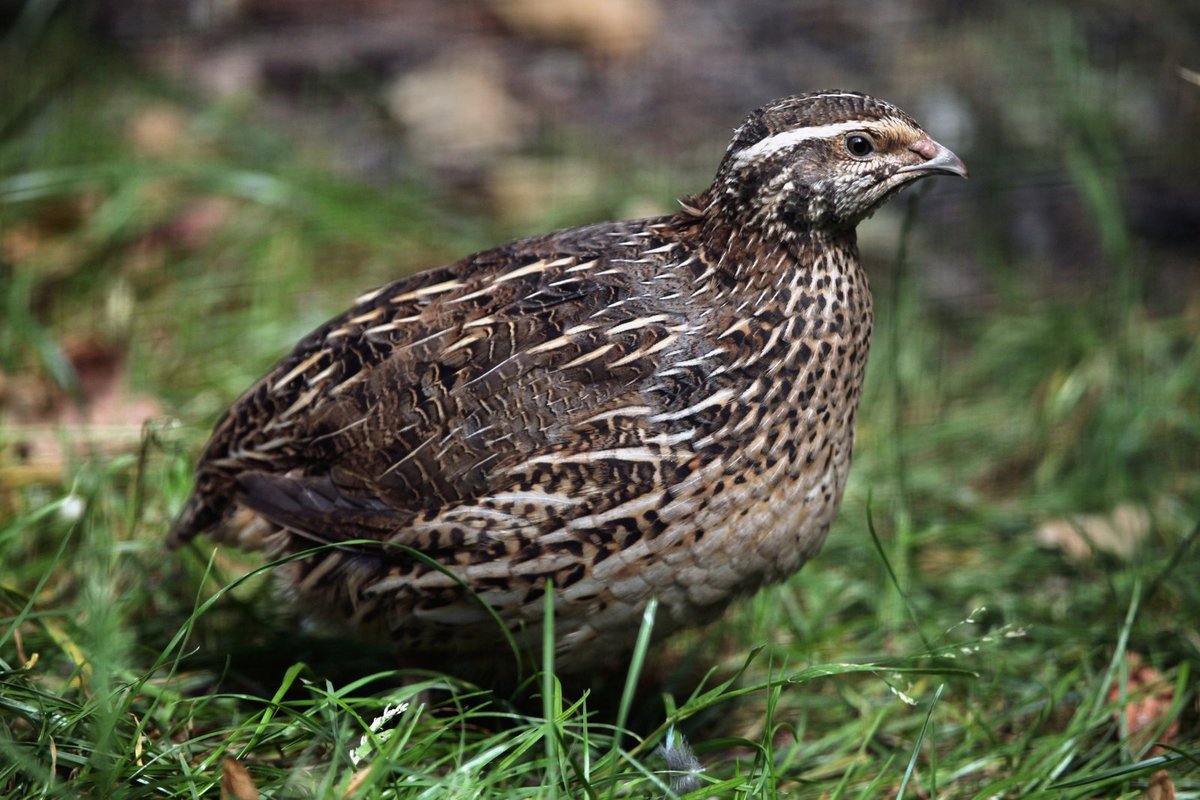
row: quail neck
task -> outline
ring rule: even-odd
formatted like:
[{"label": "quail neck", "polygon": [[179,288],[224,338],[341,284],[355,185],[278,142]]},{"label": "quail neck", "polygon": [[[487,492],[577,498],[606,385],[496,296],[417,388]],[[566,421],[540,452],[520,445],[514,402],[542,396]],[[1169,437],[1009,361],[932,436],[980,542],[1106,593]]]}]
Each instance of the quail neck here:
[{"label": "quail neck", "polygon": [[656,635],[712,620],[736,597],[791,575],[820,549],[846,485],[872,320],[870,293],[855,248],[854,227],[906,184],[931,174],[966,175],[962,162],[891,103],[839,90],[784,98],[753,112],[737,130],[710,186],[671,216],[581,227],[513,242],[367,292],[347,311],[305,338],[220,419],[197,467],[195,488],[168,537],[175,546],[199,534],[279,556],[333,544],[276,570],[300,611],[343,618],[393,637],[407,661],[473,674],[502,668],[506,626],[526,653],[537,658],[546,590],[554,587],[556,665],[565,672],[586,671],[629,650],[649,599],[660,599]]}]

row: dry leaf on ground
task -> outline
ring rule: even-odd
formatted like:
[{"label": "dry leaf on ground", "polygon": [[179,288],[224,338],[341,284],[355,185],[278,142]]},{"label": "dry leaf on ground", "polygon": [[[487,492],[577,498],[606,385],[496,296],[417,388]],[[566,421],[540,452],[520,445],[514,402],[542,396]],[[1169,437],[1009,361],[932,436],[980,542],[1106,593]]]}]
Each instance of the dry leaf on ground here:
[{"label": "dry leaf on ground", "polygon": [[1149,533],[1151,525],[1150,515],[1144,507],[1128,504],[1120,504],[1108,514],[1075,515],[1071,517],[1048,520],[1038,527],[1035,537],[1039,545],[1060,550],[1072,561],[1086,561],[1098,552],[1116,556],[1126,560],[1132,557],[1138,546]]},{"label": "dry leaf on ground", "polygon": [[517,149],[524,140],[528,125],[520,106],[509,93],[503,81],[504,65],[494,54],[481,46],[449,53],[419,68],[403,73],[385,90],[385,101],[392,116],[404,125],[410,147],[424,161],[441,166],[477,165],[492,155]]},{"label": "dry leaf on ground", "polygon": [[[1154,741],[1170,744],[1174,742],[1178,734],[1178,721],[1173,721],[1164,728],[1163,723],[1170,711],[1174,697],[1174,686],[1169,682],[1153,667],[1142,663],[1139,654],[1129,653],[1127,657],[1127,679],[1124,687],[1125,707],[1121,710],[1128,733],[1128,743],[1131,751],[1138,752]],[[1109,702],[1117,703],[1122,697],[1121,686],[1114,685],[1109,692]],[[1149,750],[1150,755],[1160,754],[1162,748],[1156,745]]]},{"label": "dry leaf on ground", "polygon": [[1150,783],[1146,791],[1143,796],[1144,800],[1175,800],[1176,794],[1174,785],[1169,775],[1166,770],[1159,770],[1152,775]]},{"label": "dry leaf on ground", "polygon": [[490,7],[514,30],[535,39],[577,45],[596,54],[616,58],[636,53],[651,43],[658,33],[663,15],[658,0],[575,0],[566,3],[560,0],[491,0]]},{"label": "dry leaf on ground", "polygon": [[155,398],[132,391],[128,385],[126,355],[122,349],[89,336],[79,336],[64,343],[63,350],[74,370],[80,388],[81,402],[77,404],[59,387],[47,378],[27,375],[0,376],[0,422],[5,432],[3,440],[2,478],[8,484],[51,482],[60,479],[70,457],[83,455],[129,451],[141,440],[143,425],[149,420],[162,415],[163,409]]},{"label": "dry leaf on ground", "polygon": [[126,126],[126,135],[136,154],[143,157],[161,158],[179,155],[184,148],[187,123],[186,116],[178,109],[168,104],[155,104],[142,109],[132,116]]},{"label": "dry leaf on ground", "polygon": [[252,778],[244,766],[235,759],[227,758],[222,762],[221,795],[222,800],[258,800],[260,795]]}]

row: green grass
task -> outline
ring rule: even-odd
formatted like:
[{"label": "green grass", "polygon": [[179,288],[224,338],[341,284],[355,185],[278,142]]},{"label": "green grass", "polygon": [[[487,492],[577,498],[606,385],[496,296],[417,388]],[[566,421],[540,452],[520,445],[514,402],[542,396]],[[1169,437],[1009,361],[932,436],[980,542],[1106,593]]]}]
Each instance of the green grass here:
[{"label": "green grass", "polygon": [[[794,580],[741,602],[717,625],[635,653],[625,682],[578,691],[562,686],[548,664],[530,683],[533,704],[490,695],[447,677],[394,670],[389,648],[314,631],[273,596],[268,564],[205,548],[168,556],[160,539],[188,490],[191,463],[212,419],[295,339],[367,287],[496,241],[509,233],[483,215],[453,215],[451,200],[415,184],[373,188],[334,175],[320,146],[259,125],[249,109],[211,107],[158,83],[81,39],[21,56],[34,82],[5,91],[0,152],[1,411],[0,606],[0,795],[8,797],[218,797],[227,759],[243,764],[262,797],[662,797],[689,786],[688,797],[1143,797],[1153,772],[1166,768],[1179,797],[1200,797],[1196,672],[1200,664],[1200,343],[1197,297],[1163,311],[1128,287],[1150,259],[1105,199],[1106,155],[1090,149],[1073,154],[1068,168],[1103,234],[1113,280],[1066,299],[1031,282],[1022,264],[1006,265],[1003,299],[985,312],[952,315],[934,310],[920,288],[921,252],[875,254],[879,322],[851,487],[824,552]],[[28,384],[79,393],[64,343],[82,335],[121,353],[130,390],[157,399],[165,414],[130,445],[102,426],[51,428],[10,416]],[[1072,559],[1034,539],[1042,522],[1084,513],[1105,517],[1124,504],[1144,510],[1147,525],[1133,553]],[[182,124],[170,151],[149,156],[130,143],[130,119],[166,106]],[[1149,731],[1132,735],[1121,709],[1149,694],[1132,676],[1131,654],[1162,674],[1161,698]],[[658,188],[619,174],[594,208],[577,208],[580,220],[609,216],[611,198],[630,191],[665,204]],[[48,464],[21,458],[23,443],[51,435],[62,443]],[[189,240],[180,225],[215,207],[217,224]],[[67,35],[55,26],[6,47]],[[1101,125],[1103,112],[1083,104],[1071,111]]]}]

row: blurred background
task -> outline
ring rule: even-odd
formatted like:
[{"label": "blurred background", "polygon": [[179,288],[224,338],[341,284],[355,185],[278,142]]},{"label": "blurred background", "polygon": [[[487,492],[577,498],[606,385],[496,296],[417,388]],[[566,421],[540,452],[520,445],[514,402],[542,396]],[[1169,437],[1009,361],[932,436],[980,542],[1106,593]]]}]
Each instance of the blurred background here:
[{"label": "blurred background", "polygon": [[[959,681],[943,701],[962,722],[962,775],[1003,744],[1036,782],[1059,770],[1065,713],[1091,708],[1089,742],[1115,742],[1109,680],[1117,663],[1150,664],[1177,685],[1159,705],[1161,739],[1200,727],[1192,676],[1200,666],[1200,560],[1194,556],[1200,505],[1200,10],[1197,0],[1050,0],[1046,2],[659,0],[10,0],[0,3],[0,566],[0,646],[42,652],[41,665],[15,677],[35,704],[76,689],[59,678],[99,663],[96,675],[153,674],[185,625],[191,633],[184,687],[200,695],[224,681],[271,695],[284,668],[246,679],[247,661],[295,660],[296,628],[276,619],[269,586],[217,604],[192,625],[198,590],[216,592],[205,559],[165,558],[158,542],[190,486],[193,461],[218,415],[300,338],[369,288],[517,237],[600,220],[671,212],[677,197],[706,187],[734,129],[749,111],[778,96],[830,87],[861,90],[897,103],[969,164],[971,180],[937,179],[898,198],[859,229],[876,300],[876,330],[848,494],[822,556],[792,581],[735,607],[726,622],[670,645],[733,671],[753,646],[772,642],[785,665],[937,651],[985,677]],[[841,730],[848,708],[899,702],[881,685],[864,700],[843,682],[788,695],[778,711]],[[875,728],[846,737],[907,757],[911,719],[897,716],[899,736],[875,740]],[[724,722],[751,741],[762,735],[762,710],[752,701]],[[142,731],[118,703],[108,721],[141,751]],[[1045,763],[1027,759],[1026,732],[1043,725]],[[1112,762],[1101,747],[1090,763],[1103,770]],[[20,636],[6,640],[5,620],[18,619]],[[831,762],[824,751],[811,753],[812,770]],[[243,570],[222,552],[214,568]]]}]

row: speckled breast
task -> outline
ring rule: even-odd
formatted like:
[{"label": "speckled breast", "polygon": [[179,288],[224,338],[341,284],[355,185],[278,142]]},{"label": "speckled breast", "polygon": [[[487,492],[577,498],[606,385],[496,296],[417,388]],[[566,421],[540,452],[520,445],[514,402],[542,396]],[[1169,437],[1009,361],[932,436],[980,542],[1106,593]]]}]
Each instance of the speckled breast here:
[{"label": "speckled breast", "polygon": [[[732,363],[741,388],[729,401],[728,423],[695,440],[698,468],[671,489],[671,500],[657,507],[657,516],[667,527],[656,543],[597,567],[590,581],[603,587],[618,609],[582,616],[578,630],[570,634],[577,656],[587,657],[581,641],[595,636],[598,644],[628,637],[631,620],[652,594],[660,598],[659,633],[713,620],[734,597],[789,577],[820,549],[841,500],[850,465],[856,412],[867,358],[872,320],[870,293],[852,250],[844,259],[817,260],[815,270],[793,273],[775,304],[746,319],[746,341],[762,345]],[[562,595],[565,602],[573,596],[569,587]]]},{"label": "speckled breast", "polygon": [[[754,307],[733,305],[711,334],[716,341],[736,343],[736,349],[709,371],[709,380],[685,408],[639,418],[608,450],[534,456],[513,467],[509,489],[413,526],[416,533],[452,522],[478,530],[503,528],[490,558],[477,558],[459,541],[456,557],[447,564],[491,605],[527,645],[537,646],[547,577],[555,582],[556,632],[561,669],[583,669],[595,659],[627,649],[636,635],[642,610],[652,596],[661,602],[656,632],[661,635],[715,618],[736,596],[790,576],[820,548],[842,496],[853,446],[854,420],[865,367],[871,327],[870,295],[852,249],[843,249],[772,277],[772,290]],[[476,650],[499,638],[495,621],[457,595],[455,579],[436,571],[416,568],[370,586],[366,594],[388,597],[388,626],[402,645],[417,650]],[[625,484],[616,486],[621,470],[627,471]],[[603,498],[588,495],[608,486]]]}]

